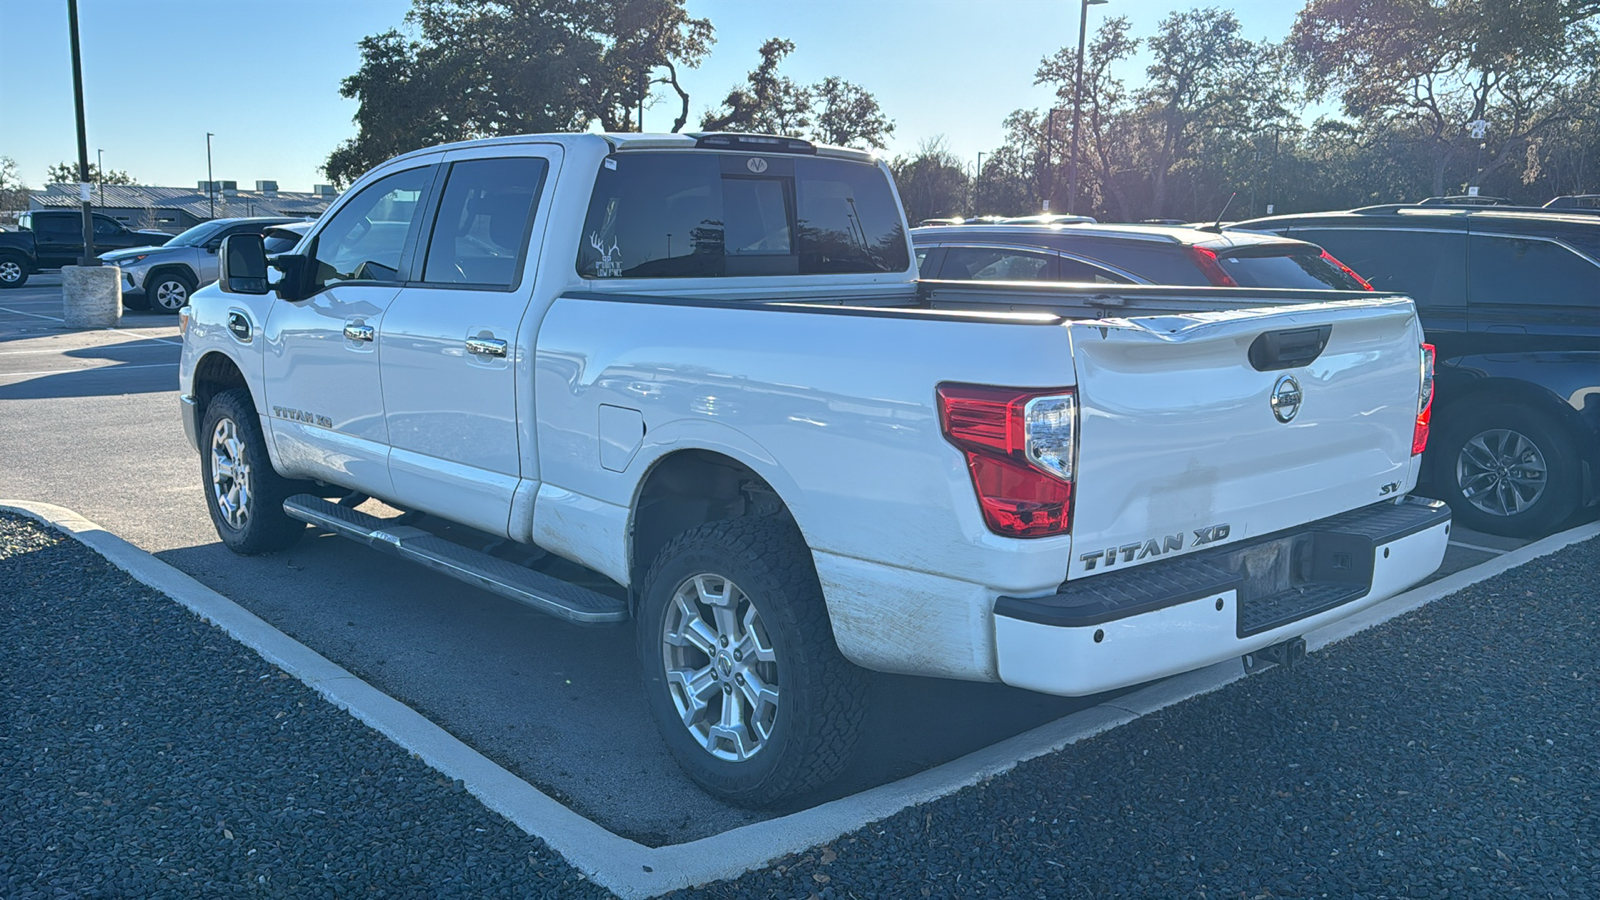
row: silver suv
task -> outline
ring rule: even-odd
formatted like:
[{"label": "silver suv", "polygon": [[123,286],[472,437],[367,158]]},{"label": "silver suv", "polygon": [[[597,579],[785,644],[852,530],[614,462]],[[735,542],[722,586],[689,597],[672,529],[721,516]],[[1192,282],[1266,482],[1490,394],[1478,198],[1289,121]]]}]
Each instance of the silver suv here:
[{"label": "silver suv", "polygon": [[224,237],[240,233],[261,233],[273,226],[298,221],[283,217],[255,217],[210,220],[188,229],[161,247],[142,247],[111,251],[100,255],[102,261],[119,267],[122,271],[124,306],[130,309],[149,309],[163,313],[175,313],[187,304],[189,296],[199,287],[212,283],[218,278],[218,250]]}]

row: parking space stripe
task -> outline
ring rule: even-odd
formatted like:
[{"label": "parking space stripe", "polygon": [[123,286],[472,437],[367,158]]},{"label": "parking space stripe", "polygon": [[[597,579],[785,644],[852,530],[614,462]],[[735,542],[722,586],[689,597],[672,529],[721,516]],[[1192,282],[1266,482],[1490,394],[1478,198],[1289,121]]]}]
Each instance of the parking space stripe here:
[{"label": "parking space stripe", "polygon": [[100,366],[73,367],[60,369],[30,372],[14,372],[0,373],[0,378],[23,377],[34,377],[69,373],[90,372],[106,370],[124,371],[134,369],[163,368],[173,368],[177,365],[177,361],[164,364],[152,364],[124,365],[116,364]]},{"label": "parking space stripe", "polygon": [[33,313],[6,307],[0,307],[0,312],[6,312],[29,317],[45,319],[57,322],[65,322],[62,318]]},{"label": "parking space stripe", "polygon": [[[1245,677],[1241,661],[1232,660],[1152,684],[1106,703],[1068,716],[918,774],[809,809],[681,844],[652,848],[618,836],[557,802],[422,716],[203,584],[67,509],[49,504],[0,499],[0,509],[30,516],[73,536],[139,581],[163,593],[239,641],[450,778],[457,779],[481,802],[557,852],[588,878],[624,898],[650,898],[681,888],[732,878],[886,818],[906,808],[938,799],[1073,743],[1131,722],[1140,716],[1219,688]],[[1346,620],[1305,635],[1308,648],[1315,650],[1384,622],[1519,565],[1600,534],[1600,521],[1570,529],[1424,586],[1400,594]]]},{"label": "parking space stripe", "polygon": [[1509,551],[1505,549],[1492,548],[1463,542],[1452,540],[1448,542],[1452,546],[1462,547],[1462,548],[1490,554],[1497,556],[1503,555]]}]

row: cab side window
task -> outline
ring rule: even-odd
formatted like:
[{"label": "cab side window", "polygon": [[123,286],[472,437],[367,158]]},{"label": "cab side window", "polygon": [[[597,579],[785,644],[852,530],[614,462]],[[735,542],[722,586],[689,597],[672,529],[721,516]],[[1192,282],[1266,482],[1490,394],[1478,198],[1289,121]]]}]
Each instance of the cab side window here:
[{"label": "cab side window", "polygon": [[394,283],[400,281],[401,259],[405,248],[417,231],[423,212],[422,199],[435,172],[431,165],[391,174],[364,188],[337,211],[318,234],[315,252],[313,281],[316,289],[342,282]]},{"label": "cab side window", "polygon": [[94,236],[101,237],[115,235],[120,233],[122,229],[118,223],[111,219],[98,216],[94,216]]},{"label": "cab side window", "polygon": [[451,166],[428,247],[421,281],[431,284],[468,285],[512,289],[519,283],[533,218],[548,166],[545,159],[530,157],[457,161]]}]

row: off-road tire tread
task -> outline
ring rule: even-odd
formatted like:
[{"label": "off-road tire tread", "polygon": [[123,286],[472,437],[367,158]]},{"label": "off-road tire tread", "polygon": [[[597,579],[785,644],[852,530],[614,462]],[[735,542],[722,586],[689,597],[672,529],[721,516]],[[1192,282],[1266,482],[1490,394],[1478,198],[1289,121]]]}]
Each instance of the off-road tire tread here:
[{"label": "off-road tire tread", "polygon": [[[758,575],[791,587],[788,597],[760,597],[763,620],[788,616],[801,638],[779,663],[794,669],[803,678],[802,691],[815,699],[808,715],[795,715],[791,704],[786,726],[789,730],[785,743],[765,751],[778,750],[789,758],[775,766],[767,779],[740,792],[702,781],[691,768],[688,773],[703,787],[728,803],[750,807],[770,806],[801,796],[835,779],[851,761],[868,707],[866,673],[839,654],[809,549],[795,525],[784,517],[740,517],[706,524],[678,535],[661,548],[644,581],[647,591],[654,586],[660,570],[682,552],[714,548],[741,557]],[[648,641],[660,641],[659,634],[645,634],[651,624],[641,617],[639,648],[642,668],[656,663],[647,654]]]},{"label": "off-road tire tread", "polygon": [[[254,555],[287,549],[300,539],[306,528],[305,523],[289,517],[283,510],[283,501],[299,491],[300,483],[283,477],[273,469],[258,415],[249,391],[242,387],[217,393],[210,401],[203,416],[200,435],[202,486],[206,493],[207,508],[219,535],[231,551],[243,555]],[[236,532],[224,525],[213,506],[209,467],[209,444],[215,425],[213,410],[232,418],[245,442],[251,465],[255,506],[245,532]]]}]

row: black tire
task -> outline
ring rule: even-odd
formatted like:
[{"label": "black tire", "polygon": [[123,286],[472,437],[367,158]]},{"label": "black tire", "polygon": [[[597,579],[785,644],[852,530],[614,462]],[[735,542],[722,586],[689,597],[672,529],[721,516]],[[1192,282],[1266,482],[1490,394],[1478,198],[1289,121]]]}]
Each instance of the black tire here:
[{"label": "black tire", "polygon": [[1437,446],[1429,449],[1433,460],[1433,478],[1441,498],[1450,505],[1455,520],[1466,527],[1493,534],[1517,537],[1545,536],[1571,516],[1578,504],[1582,487],[1579,455],[1570,436],[1547,416],[1520,406],[1500,403],[1472,411],[1443,432]]},{"label": "black tire", "polygon": [[[670,751],[689,776],[714,797],[739,806],[770,806],[814,790],[838,776],[851,758],[866,705],[866,674],[843,658],[837,649],[811,556],[797,528],[787,519],[748,517],[706,524],[679,535],[662,548],[645,579],[637,622],[639,652],[647,702]],[[760,745],[743,760],[720,759],[678,711],[687,687],[668,678],[669,651],[664,642],[671,617],[681,621],[681,609],[674,599],[680,588],[690,589],[698,575],[714,586],[719,578],[736,585],[745,600],[734,602],[739,610],[754,608],[757,618],[738,615],[746,634],[764,637],[773,662],[761,662],[747,649],[747,661],[734,662],[734,645],[713,655],[687,646],[680,652],[699,655],[681,670],[693,669],[703,656],[714,683],[705,693],[705,713],[698,722],[721,724],[724,706],[731,698],[745,709],[756,709],[751,693],[766,697],[760,685],[776,683],[777,699]],[[742,742],[717,748],[726,753],[736,753]],[[755,739],[757,731],[746,725],[741,734]],[[720,595],[735,595],[724,586]]]},{"label": "black tire", "polygon": [[[247,389],[233,389],[215,395],[207,405],[200,432],[202,483],[210,516],[222,541],[231,550],[244,556],[283,550],[295,543],[305,531],[305,524],[284,514],[282,502],[299,488],[297,483],[279,475],[272,466],[256,410]],[[235,475],[224,472],[218,479],[217,467],[231,453]]]},{"label": "black tire", "polygon": [[122,301],[124,309],[139,311],[147,311],[150,307],[148,295],[143,293],[137,294],[131,294],[124,293]]},{"label": "black tire", "polygon": [[29,264],[26,258],[15,254],[5,253],[0,255],[0,289],[20,288],[27,283],[29,276]]},{"label": "black tire", "polygon": [[146,278],[144,295],[149,309],[160,314],[175,314],[186,304],[196,288],[196,279],[186,271],[179,269],[157,270]]}]

